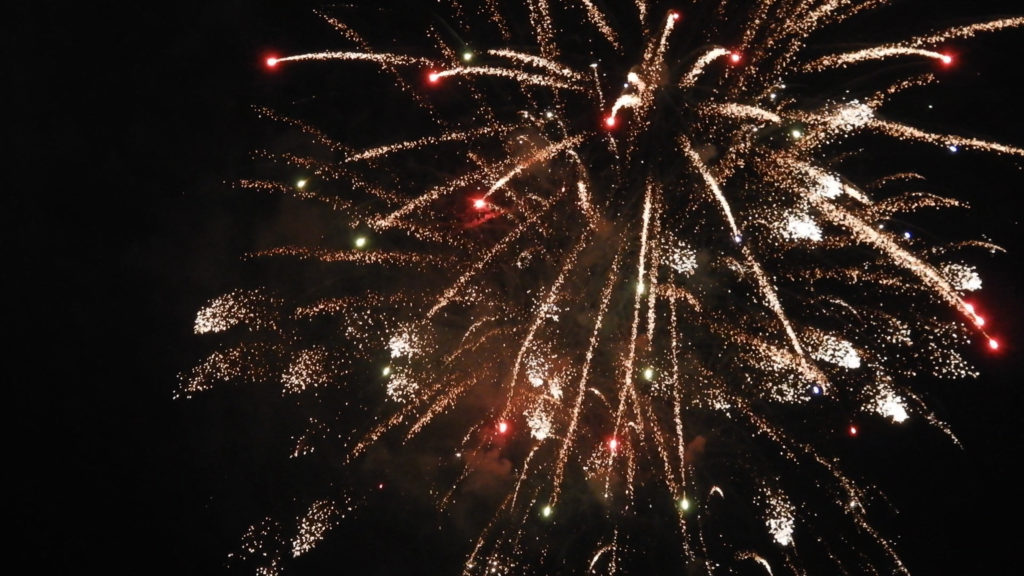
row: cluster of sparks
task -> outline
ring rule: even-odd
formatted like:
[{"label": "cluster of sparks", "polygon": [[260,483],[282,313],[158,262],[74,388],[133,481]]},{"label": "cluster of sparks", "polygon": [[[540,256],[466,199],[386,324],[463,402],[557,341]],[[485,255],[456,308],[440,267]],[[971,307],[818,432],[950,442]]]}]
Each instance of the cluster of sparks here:
[{"label": "cluster of sparks", "polygon": [[[219,295],[197,313],[195,332],[220,338],[218,348],[181,379],[180,397],[230,383],[276,383],[288,403],[318,407],[297,437],[293,458],[313,457],[322,446],[342,444],[343,463],[354,463],[378,443],[412,444],[435,431],[449,442],[439,460],[454,468],[454,481],[436,490],[441,509],[474,497],[482,475],[500,476],[502,491],[476,539],[467,543],[466,574],[545,573],[566,559],[545,532],[574,521],[571,502],[586,501],[599,511],[604,524],[587,529],[583,564],[564,571],[622,573],[653,536],[630,531],[650,509],[672,522],[657,538],[673,543],[682,562],[711,575],[751,561],[769,574],[802,573],[801,560],[817,556],[836,573],[910,573],[892,543],[869,522],[869,506],[878,500],[836,462],[827,429],[855,436],[858,421],[921,419],[958,442],[912,389],[926,378],[965,378],[977,373],[960,352],[975,343],[999,348],[969,296],[982,282],[963,254],[1000,249],[981,240],[929,245],[894,225],[895,217],[927,208],[959,208],[956,200],[921,191],[925,177],[913,172],[867,176],[843,167],[853,142],[882,142],[1023,157],[1023,149],[975,138],[926,131],[885,117],[884,106],[898,96],[934,84],[954,59],[941,48],[951,41],[1024,25],[1024,17],[1004,18],[933,31],[904,40],[825,55],[813,41],[859,15],[886,8],[888,0],[777,0],[697,2],[691,13],[640,0],[613,2],[528,0],[513,11],[492,0],[474,3],[447,0],[436,6],[445,25],[425,25],[424,45],[377,38],[325,13],[349,49],[267,58],[274,71],[312,61],[336,61],[378,71],[421,124],[389,142],[353,147],[297,115],[261,108],[259,114],[306,136],[309,148],[255,154],[278,171],[271,178],[242,180],[237,185],[318,205],[352,235],[255,251],[250,258],[312,268],[334,280],[290,293],[281,277]],[[292,557],[310,553],[342,518],[339,504],[317,499],[297,522],[290,551],[268,553],[259,570],[277,574]],[[794,81],[827,83],[858,68],[875,72],[880,86],[840,94],[824,88],[811,99],[786,88]],[[738,501],[764,535],[734,541],[715,517]],[[244,539],[256,543],[263,530],[257,524]],[[811,508],[807,489],[821,494]]]}]

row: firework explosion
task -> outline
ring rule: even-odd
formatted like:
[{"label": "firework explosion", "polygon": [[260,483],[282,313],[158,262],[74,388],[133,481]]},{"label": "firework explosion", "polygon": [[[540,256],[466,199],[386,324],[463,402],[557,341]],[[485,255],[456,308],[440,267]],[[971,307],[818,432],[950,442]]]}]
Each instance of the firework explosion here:
[{"label": "firework explosion", "polygon": [[[235,183],[330,215],[300,223],[296,238],[248,253],[257,281],[213,299],[198,312],[194,331],[215,341],[217,349],[180,380],[182,398],[230,384],[275,386],[289,411],[302,414],[291,457],[360,466],[380,448],[417,455],[439,509],[457,514],[484,507],[488,513],[466,545],[465,574],[622,573],[653,548],[651,533],[694,573],[719,574],[747,564],[771,574],[801,574],[812,560],[832,573],[909,573],[895,546],[871,521],[884,499],[845,469],[834,448],[836,432],[855,435],[860,422],[921,420],[958,442],[912,388],[931,378],[970,378],[976,371],[960,353],[972,346],[999,348],[967,295],[981,286],[968,255],[1000,248],[975,239],[945,243],[917,238],[898,220],[923,209],[960,207],[959,201],[930,193],[925,177],[889,159],[884,173],[864,169],[864,159],[903,147],[1024,157],[1019,147],[911,127],[886,113],[891,102],[934,85],[954,60],[947,43],[1024,25],[1024,17],[998,18],[837,49],[827,39],[868,15],[890,9],[888,1],[786,0],[694,2],[671,8],[654,2],[446,2],[427,16],[373,8],[319,14],[340,36],[341,50],[267,58],[270,73],[311,66],[317,74],[343,67],[358,108],[391,110],[386,123],[314,98],[291,101],[287,111],[259,107],[260,114],[294,137],[279,148],[256,151],[258,175]],[[329,540],[331,531],[358,513],[361,498],[342,472],[292,520],[268,518],[251,526],[237,557],[272,575]]]}]

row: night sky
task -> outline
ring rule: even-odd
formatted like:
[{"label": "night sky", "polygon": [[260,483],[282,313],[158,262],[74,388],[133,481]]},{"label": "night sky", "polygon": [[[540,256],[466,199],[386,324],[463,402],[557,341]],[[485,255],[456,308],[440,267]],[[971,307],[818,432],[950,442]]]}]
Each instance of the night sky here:
[{"label": "night sky", "polygon": [[[14,10],[17,33],[7,47],[8,144],[4,212],[8,219],[8,307],[15,320],[8,335],[9,443],[16,459],[8,466],[15,488],[9,492],[17,543],[12,549],[39,573],[71,573],[93,568],[107,574],[221,574],[226,553],[236,551],[242,531],[273,506],[275,490],[299,485],[282,457],[292,443],[268,405],[231,393],[187,401],[172,399],[178,375],[203,358],[206,349],[192,334],[193,315],[207,300],[234,287],[245,271],[237,259],[262,224],[242,207],[251,193],[226,192],[222,183],[244,173],[253,142],[267,134],[250,109],[286,87],[263,69],[261,59],[269,49],[285,54],[345,46],[312,13],[312,2],[216,0],[135,5],[38,5]],[[938,381],[922,394],[965,444],[960,451],[920,425],[906,434],[870,430],[845,450],[855,468],[878,480],[901,513],[893,522],[896,545],[912,573],[921,575],[1001,573],[1019,565],[1022,513],[1019,464],[1024,438],[1020,430],[1022,309],[1017,295],[1024,283],[1019,199],[1024,161],[978,155],[948,161],[952,194],[972,204],[966,226],[1007,249],[1007,254],[977,261],[986,286],[979,296],[1003,345],[997,354],[971,353],[984,376],[968,382]],[[421,504],[390,497],[373,494],[374,514],[357,526],[343,526],[304,567],[314,574],[351,572],[317,569],[339,561],[365,566],[359,574],[432,574],[459,566],[466,545],[437,530],[445,521]],[[952,132],[1024,146],[1024,87],[1011,85],[1020,75],[1024,33],[1017,29],[957,42],[958,66],[934,91],[937,105],[954,120]],[[1020,14],[1013,0],[978,2],[978,14]]]}]

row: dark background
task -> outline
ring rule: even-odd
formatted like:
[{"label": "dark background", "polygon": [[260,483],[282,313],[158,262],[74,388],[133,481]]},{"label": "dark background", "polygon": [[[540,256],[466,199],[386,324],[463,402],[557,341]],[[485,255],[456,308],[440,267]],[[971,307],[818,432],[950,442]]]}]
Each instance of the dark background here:
[{"label": "dark background", "polygon": [[[217,574],[227,552],[236,550],[242,529],[259,518],[262,481],[279,470],[277,448],[290,442],[275,438],[273,415],[229,403],[172,400],[178,374],[204,355],[191,332],[193,316],[202,303],[232,287],[239,272],[237,258],[260,224],[239,211],[241,197],[225,193],[222,182],[241,173],[254,138],[262,134],[249,107],[271,98],[281,85],[262,68],[262,54],[331,50],[333,33],[317,21],[308,2],[216,2],[51,4],[14,7],[5,37],[6,132],[4,211],[8,225],[6,282],[8,310],[7,359],[10,530],[15,534],[14,552],[43,574],[96,569],[108,574]],[[925,396],[963,442],[964,450],[907,434],[862,439],[852,458],[875,471],[900,511],[898,548],[915,575],[1001,573],[1019,565],[1021,503],[1019,489],[1022,434],[1019,428],[1022,318],[1017,292],[1022,285],[1019,189],[1024,180],[1019,159],[949,158],[957,196],[973,205],[968,219],[961,223],[1008,249],[1008,253],[979,263],[986,285],[979,297],[1003,346],[997,354],[976,354],[983,377],[967,382],[935,382]],[[935,94],[952,132],[1023,145],[1020,78],[1023,32],[1007,31],[956,42],[959,64]],[[364,527],[331,540],[331,557],[375,565],[363,574],[433,573],[435,567],[458,566],[463,546],[440,548],[444,538],[427,512],[391,503]],[[893,14],[945,24],[956,21],[955,10],[942,3],[906,2]],[[977,14],[1013,14],[1014,1],[975,3]]]}]

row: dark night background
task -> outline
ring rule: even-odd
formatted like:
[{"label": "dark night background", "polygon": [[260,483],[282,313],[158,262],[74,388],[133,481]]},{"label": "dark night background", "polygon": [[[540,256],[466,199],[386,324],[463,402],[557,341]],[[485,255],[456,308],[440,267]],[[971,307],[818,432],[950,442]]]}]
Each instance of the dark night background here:
[{"label": "dark night background", "polygon": [[[10,446],[8,516],[15,540],[10,549],[39,573],[215,574],[247,525],[258,520],[287,438],[277,438],[271,413],[222,401],[172,401],[177,375],[203,357],[204,348],[190,333],[195,312],[206,300],[231,288],[239,272],[237,257],[260,223],[239,211],[242,195],[225,193],[221,182],[241,173],[260,128],[249,108],[272,97],[281,80],[266,76],[260,61],[265,51],[306,52],[346,45],[312,15],[312,2],[216,0],[210,2],[57,4],[40,2],[13,8],[5,35],[6,165],[3,198],[8,225],[6,284],[8,295],[7,377]],[[978,261],[986,285],[979,297],[1004,345],[997,354],[976,354],[983,377],[969,382],[938,381],[923,394],[941,418],[949,422],[966,447],[959,451],[932,434],[866,434],[848,450],[852,462],[873,469],[900,511],[896,546],[916,575],[1004,573],[1021,564],[1020,429],[1023,317],[1017,292],[1023,285],[1019,191],[1024,182],[1021,160],[964,155],[945,163],[953,195],[968,201],[974,209],[963,223],[1008,249],[1007,254]],[[1024,146],[1021,75],[1024,33],[1017,29],[955,42],[959,65],[935,91],[935,104],[951,118],[949,131]],[[358,574],[424,574],[459,564],[460,555],[445,547],[430,513],[390,503],[362,528],[328,540],[332,557],[375,564]],[[1020,14],[1016,1],[961,2],[979,15]],[[954,9],[935,8],[926,18],[937,26],[957,22]],[[958,4],[913,2],[893,13],[922,17],[914,7]]]}]

